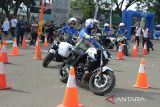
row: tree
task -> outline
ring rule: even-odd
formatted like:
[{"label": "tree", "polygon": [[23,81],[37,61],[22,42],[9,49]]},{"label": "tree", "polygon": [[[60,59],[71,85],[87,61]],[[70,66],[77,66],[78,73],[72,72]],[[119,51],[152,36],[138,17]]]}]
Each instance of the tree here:
[{"label": "tree", "polygon": [[158,0],[149,0],[145,1],[147,0],[142,0],[142,1],[137,3],[137,9],[141,11],[145,10],[151,12],[155,13],[155,22],[158,24],[160,24],[160,19],[159,21],[160,17],[160,7],[159,9],[160,5],[160,1]]},{"label": "tree", "polygon": [[120,15],[118,16],[122,16],[122,8],[124,7],[121,7],[125,5],[123,4],[127,4],[125,6],[125,9],[127,9],[132,5],[138,2],[142,2],[144,0],[122,0],[119,2],[118,3],[119,0],[112,0],[113,2],[116,6],[115,12],[118,14]]},{"label": "tree", "polygon": [[80,12],[82,13],[84,18],[88,18],[93,17],[95,7],[95,3],[94,0],[72,0],[71,3],[71,8],[73,11],[75,7],[79,8]]},{"label": "tree", "polygon": [[7,17],[10,17],[10,11],[13,10],[13,13],[16,17],[17,15],[18,9],[19,9],[21,4],[23,3],[27,6],[29,7],[29,6],[34,4],[34,0],[1,0],[0,4],[0,8],[2,8],[5,12]]},{"label": "tree", "polygon": [[13,12],[14,16],[17,16],[18,8],[19,10],[21,3],[22,5],[23,0],[12,0],[15,2],[13,10],[14,10],[14,14]]},{"label": "tree", "polygon": [[30,7],[35,5],[35,1],[33,0],[23,0],[24,5],[27,7],[27,21],[28,25],[30,22],[29,18],[30,20],[30,10],[29,12]]},{"label": "tree", "polygon": [[0,8],[1,8],[5,11],[6,15],[6,17],[9,17],[10,10],[12,9],[13,5],[14,5],[12,0],[1,0],[0,4]]}]

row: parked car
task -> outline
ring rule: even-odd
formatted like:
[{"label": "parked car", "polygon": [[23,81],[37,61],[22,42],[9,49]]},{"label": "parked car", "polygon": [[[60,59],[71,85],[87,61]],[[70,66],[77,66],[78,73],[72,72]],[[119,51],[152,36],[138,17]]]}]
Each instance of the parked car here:
[{"label": "parked car", "polygon": [[158,39],[156,40],[160,39],[160,25],[155,25],[155,29],[153,37],[155,38],[153,39]]}]

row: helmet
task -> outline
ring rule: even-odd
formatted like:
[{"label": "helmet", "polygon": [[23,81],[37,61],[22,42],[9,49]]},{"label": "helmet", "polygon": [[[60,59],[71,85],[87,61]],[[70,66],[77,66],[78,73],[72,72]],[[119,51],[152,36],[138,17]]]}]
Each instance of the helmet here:
[{"label": "helmet", "polygon": [[77,19],[73,17],[68,20],[68,24],[71,25],[75,26],[77,22]]},{"label": "helmet", "polygon": [[94,29],[92,28],[97,28],[99,25],[99,21],[95,19],[87,19],[85,22],[85,27],[87,28]]},{"label": "helmet", "polygon": [[106,23],[105,22],[104,27],[109,27],[109,25],[110,24]]},{"label": "helmet", "polygon": [[119,26],[120,27],[126,25],[124,23],[120,23]]}]

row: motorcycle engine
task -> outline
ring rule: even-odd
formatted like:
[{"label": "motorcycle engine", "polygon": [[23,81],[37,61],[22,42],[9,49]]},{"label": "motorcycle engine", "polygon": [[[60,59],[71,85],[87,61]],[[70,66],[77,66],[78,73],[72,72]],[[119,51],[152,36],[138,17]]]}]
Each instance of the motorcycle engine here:
[{"label": "motorcycle engine", "polygon": [[88,71],[92,71],[97,68],[98,65],[99,67],[100,62],[101,61],[97,60],[96,61],[89,57],[87,57],[87,63]]},{"label": "motorcycle engine", "polygon": [[78,66],[76,68],[76,75],[80,76],[81,77],[82,77],[84,73],[84,69],[85,67],[83,63],[82,63],[78,64]]}]

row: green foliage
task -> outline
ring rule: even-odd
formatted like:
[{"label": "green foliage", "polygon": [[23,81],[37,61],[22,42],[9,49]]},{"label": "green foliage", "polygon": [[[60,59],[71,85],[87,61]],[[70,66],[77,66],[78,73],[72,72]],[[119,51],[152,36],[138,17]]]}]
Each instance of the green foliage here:
[{"label": "green foliage", "polygon": [[34,0],[1,0],[0,3],[0,8],[2,8],[5,12],[7,17],[8,17],[11,15],[9,14],[12,9],[14,11],[14,15],[17,15],[18,10],[20,7],[21,3],[23,3],[27,6],[35,5],[34,4]]},{"label": "green foliage", "polygon": [[[142,2],[144,0],[121,0],[121,2],[118,2],[118,0],[97,0],[99,8],[99,9],[102,13],[100,14],[106,13],[104,12],[110,10],[111,7],[115,7],[116,8],[112,11],[117,14],[121,17],[122,11],[122,7],[125,3],[126,5],[125,9],[127,9],[132,5],[138,2]],[[75,9],[74,8],[74,7],[78,7],[79,9],[82,13],[85,18],[92,17],[93,17],[94,12],[95,8],[95,0],[71,0],[71,10]]]},{"label": "green foliage", "polygon": [[151,12],[156,13],[155,16],[155,18],[156,24],[160,24],[160,19],[159,21],[160,17],[160,1],[158,0],[151,0],[149,1],[153,1],[148,4],[147,5],[148,9],[147,10]]},{"label": "green foliage", "polygon": [[137,8],[138,10],[143,11],[145,10],[149,12],[155,13],[155,22],[156,24],[160,24],[160,19],[159,21],[160,17],[160,7],[159,9],[160,5],[160,0],[141,0],[141,2],[137,2]]},{"label": "green foliage", "polygon": [[80,12],[82,13],[84,18],[88,18],[93,17],[93,14],[95,9],[95,5],[94,0],[72,0],[71,3],[71,8],[73,11],[75,7],[79,8]]}]

